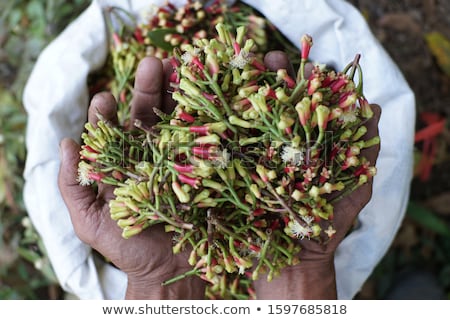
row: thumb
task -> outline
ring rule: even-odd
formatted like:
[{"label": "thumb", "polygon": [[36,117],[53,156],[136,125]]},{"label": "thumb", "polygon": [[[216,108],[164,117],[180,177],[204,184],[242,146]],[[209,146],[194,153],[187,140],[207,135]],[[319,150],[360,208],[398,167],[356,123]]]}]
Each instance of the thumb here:
[{"label": "thumb", "polygon": [[66,138],[60,142],[60,153],[61,163],[58,178],[58,185],[64,201],[69,210],[72,220],[76,220],[75,216],[79,216],[80,211],[86,213],[91,205],[95,202],[96,196],[95,192],[92,188],[80,185],[77,180],[78,176],[78,167],[80,147],[74,140]]}]

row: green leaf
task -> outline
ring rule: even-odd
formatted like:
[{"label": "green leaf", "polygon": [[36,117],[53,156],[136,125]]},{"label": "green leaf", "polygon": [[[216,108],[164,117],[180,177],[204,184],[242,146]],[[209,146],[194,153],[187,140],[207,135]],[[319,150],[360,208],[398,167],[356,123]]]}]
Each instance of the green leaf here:
[{"label": "green leaf", "polygon": [[42,2],[38,1],[32,1],[28,3],[26,9],[26,13],[28,14],[29,18],[36,18],[45,21],[45,14],[44,5]]},{"label": "green leaf", "polygon": [[152,44],[166,51],[172,51],[174,47],[169,43],[164,40],[165,35],[175,33],[175,29],[155,29],[157,30],[149,31],[147,35],[151,41]]},{"label": "green leaf", "polygon": [[418,204],[413,202],[410,202],[407,209],[407,215],[416,222],[426,228],[438,234],[443,236],[450,237],[450,229],[444,220],[441,219],[435,214],[433,212]]},{"label": "green leaf", "polygon": [[432,32],[425,35],[425,39],[429,48],[436,59],[437,62],[441,69],[450,77],[450,40],[442,34],[438,32]]},{"label": "green leaf", "polygon": [[23,16],[23,12],[19,9],[17,8],[15,8],[10,12],[9,17],[9,28],[11,29],[15,29],[16,26],[19,25],[20,22]]}]

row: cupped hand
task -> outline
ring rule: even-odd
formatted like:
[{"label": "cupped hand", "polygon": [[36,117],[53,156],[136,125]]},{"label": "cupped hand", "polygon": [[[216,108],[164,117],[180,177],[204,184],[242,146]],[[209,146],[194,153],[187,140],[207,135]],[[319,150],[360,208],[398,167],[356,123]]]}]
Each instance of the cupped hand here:
[{"label": "cupped hand", "polygon": [[[356,190],[349,196],[344,197],[333,204],[335,213],[335,220],[333,220],[336,231],[331,240],[325,244],[320,244],[316,242],[305,240],[301,242],[303,249],[302,258],[309,259],[331,259],[338,246],[352,226],[357,216],[362,209],[370,200],[372,193],[372,178],[367,183]],[[265,59],[265,63],[270,69],[275,70],[282,68],[288,70],[289,73],[294,76],[294,71],[285,53],[277,50],[266,55]],[[367,131],[362,140],[367,140],[378,135],[378,124],[381,114],[381,109],[377,104],[372,104],[371,106],[374,116],[366,123]],[[379,151],[380,146],[379,144],[361,151],[361,156],[365,157],[369,162],[371,166],[375,166]],[[312,64],[306,66],[305,74],[307,78],[312,70]]]},{"label": "cupped hand", "polygon": [[[161,286],[162,282],[187,271],[191,269],[187,262],[187,252],[173,255],[171,234],[165,232],[162,225],[150,227],[128,241],[121,236],[122,231],[110,217],[108,202],[114,198],[112,186],[99,184],[97,191],[89,186],[80,186],[77,181],[77,175],[80,147],[76,142],[70,139],[63,139],[60,145],[61,163],[58,181],[59,187],[63,198],[68,208],[75,232],[80,239],[95,249],[118,268],[125,272],[128,276],[127,298],[151,299],[149,298],[163,299],[167,298],[174,299],[196,299],[204,297],[204,283],[199,279],[192,277],[167,286]],[[167,92],[168,78],[173,70],[167,61],[162,62],[155,58],[145,58],[140,62],[137,71],[131,108],[131,125],[138,119],[148,126],[152,126],[157,120],[152,108],[159,108],[166,112],[173,108],[173,102]],[[98,93],[92,100],[88,112],[88,119],[95,127],[98,120],[97,114],[101,114],[104,119],[113,123],[117,123],[117,105],[113,96],[109,92]]]},{"label": "cupped hand", "polygon": [[[301,259],[320,262],[333,260],[336,249],[352,228],[358,215],[370,200],[372,195],[372,190],[373,178],[369,178],[366,184],[363,185],[348,195],[333,203],[334,210],[333,225],[336,232],[334,233],[329,241],[321,244],[314,241],[302,240],[301,243],[303,249],[301,255]],[[379,135],[378,129],[378,125],[381,114],[381,109],[377,104],[372,104],[371,108],[374,114],[372,118],[364,125],[367,127],[367,132],[361,139],[368,140]],[[361,156],[366,158],[371,166],[375,166],[380,148],[380,143],[369,148],[361,150]]]}]

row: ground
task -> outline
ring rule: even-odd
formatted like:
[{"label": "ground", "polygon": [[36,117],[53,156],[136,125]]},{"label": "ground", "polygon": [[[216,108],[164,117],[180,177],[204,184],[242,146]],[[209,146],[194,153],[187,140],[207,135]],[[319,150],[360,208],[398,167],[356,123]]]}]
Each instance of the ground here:
[{"label": "ground", "polygon": [[[358,297],[363,298],[385,298],[396,297],[413,298],[408,293],[412,289],[416,292],[422,290],[423,298],[448,296],[449,290],[450,257],[448,253],[449,245],[448,228],[449,224],[450,184],[450,163],[448,159],[448,145],[450,141],[446,125],[450,110],[450,79],[448,69],[449,50],[446,46],[450,36],[450,2],[443,0],[400,0],[396,1],[384,0],[375,1],[365,0],[350,0],[363,13],[375,35],[398,65],[415,94],[416,99],[417,117],[416,127],[418,132],[428,125],[422,120],[424,115],[432,113],[432,117],[442,119],[445,129],[433,139],[436,149],[429,176],[418,168],[411,187],[411,204],[404,222],[391,248]],[[416,145],[416,166],[420,163],[420,157],[426,147],[424,142],[418,141]],[[442,224],[446,227],[438,232],[437,224]],[[436,47],[445,49],[436,52]]]}]

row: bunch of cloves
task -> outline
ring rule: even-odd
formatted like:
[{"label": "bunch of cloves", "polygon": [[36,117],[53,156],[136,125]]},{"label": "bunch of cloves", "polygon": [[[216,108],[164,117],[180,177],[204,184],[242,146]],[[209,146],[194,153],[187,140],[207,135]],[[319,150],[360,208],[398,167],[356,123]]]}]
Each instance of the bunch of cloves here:
[{"label": "bunch of cloves", "polygon": [[[177,75],[172,79],[173,97],[177,104],[172,114],[157,113],[162,119],[151,129],[136,121],[137,130],[129,131],[100,119],[96,127],[86,124],[79,168],[79,183],[85,185],[97,182],[115,185],[115,199],[109,201],[111,216],[123,230],[123,237],[130,238],[150,226],[163,223],[174,239],[173,253],[190,250],[189,262],[193,269],[173,279],[168,279],[166,284],[188,276],[198,276],[209,283],[207,293],[210,298],[238,298],[253,297],[251,282],[264,273],[269,282],[285,267],[299,263],[299,238],[323,243],[329,241],[335,233],[333,203],[365,183],[376,174],[376,169],[360,154],[361,150],[379,143],[379,137],[363,140],[367,130],[364,123],[374,115],[362,91],[362,74],[358,56],[341,72],[331,71],[317,64],[306,78],[305,66],[313,40],[307,35],[301,39],[300,67],[296,75],[290,75],[286,70],[270,71],[264,66],[253,39],[246,37],[246,28],[242,26],[234,30],[229,25],[217,23],[217,37],[199,38],[175,48],[171,60]],[[359,84],[353,81],[356,72],[359,76]]]}]

